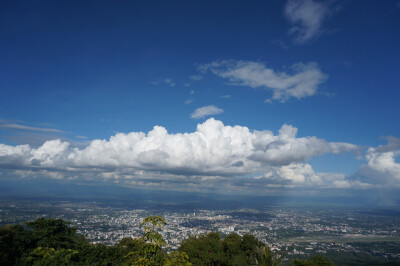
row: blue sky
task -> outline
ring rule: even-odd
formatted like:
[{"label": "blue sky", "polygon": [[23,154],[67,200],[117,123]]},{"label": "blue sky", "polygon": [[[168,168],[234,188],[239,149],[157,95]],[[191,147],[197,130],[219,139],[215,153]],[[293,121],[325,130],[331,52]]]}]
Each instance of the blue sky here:
[{"label": "blue sky", "polygon": [[400,1],[321,1],[305,0],[301,1],[131,1],[45,1],[1,2],[0,30],[0,176],[4,178],[55,178],[61,181],[82,180],[94,183],[108,181],[134,187],[206,191],[227,191],[249,193],[256,187],[260,194],[277,193],[283,189],[299,188],[316,191],[341,189],[346,191],[400,187],[400,125],[399,107],[400,90]]}]

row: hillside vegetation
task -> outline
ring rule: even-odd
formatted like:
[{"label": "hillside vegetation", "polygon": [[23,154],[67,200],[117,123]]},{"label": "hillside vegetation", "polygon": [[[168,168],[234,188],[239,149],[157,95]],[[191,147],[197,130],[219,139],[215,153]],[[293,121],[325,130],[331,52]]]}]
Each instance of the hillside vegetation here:
[{"label": "hillside vegetation", "polygon": [[[139,238],[123,238],[117,245],[111,246],[89,243],[83,236],[76,233],[76,228],[69,226],[69,223],[61,219],[45,218],[40,218],[32,222],[28,222],[23,225],[19,224],[0,227],[0,265],[144,265],[265,265],[283,265],[284,254],[273,253],[266,245],[251,235],[240,236],[233,233],[222,239],[219,233],[213,232],[203,235],[190,237],[183,241],[177,251],[167,252],[163,247],[167,244],[159,232],[166,223],[163,218],[156,216],[151,216],[144,219],[141,225],[143,232],[143,236]],[[333,265],[333,263],[321,256],[316,256],[305,260],[296,259],[286,263],[293,265]]]}]

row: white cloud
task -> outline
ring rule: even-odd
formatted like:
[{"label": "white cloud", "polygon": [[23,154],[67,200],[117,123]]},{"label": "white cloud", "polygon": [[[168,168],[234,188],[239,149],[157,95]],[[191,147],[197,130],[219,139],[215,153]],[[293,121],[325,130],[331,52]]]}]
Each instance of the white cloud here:
[{"label": "white cloud", "polygon": [[[291,180],[297,183],[302,180],[314,180],[314,176],[300,177],[311,174],[310,167],[299,168],[295,163],[301,163],[311,157],[326,153],[335,153],[356,150],[357,146],[346,143],[332,143],[313,137],[296,138],[297,129],[291,126],[284,125],[276,136],[270,131],[250,131],[247,127],[237,126],[226,126],[220,121],[211,118],[197,126],[197,131],[190,133],[169,134],[164,127],[155,126],[153,130],[146,134],[142,132],[132,132],[128,134],[119,133],[107,140],[93,140],[86,148],[71,148],[68,142],[57,140],[48,141],[38,148],[32,148],[28,145],[11,146],[0,144],[0,169],[16,169],[60,171],[72,173],[88,171],[92,174],[98,172],[115,172],[128,178],[132,176],[131,172],[145,171],[150,176],[158,175],[157,180],[164,178],[164,182],[177,182],[176,180],[191,182],[208,177],[225,182],[227,177],[235,177],[257,173],[268,173],[277,167],[281,167],[278,173],[284,180]],[[167,178],[173,176],[173,181]]]},{"label": "white cloud", "polygon": [[369,148],[367,152],[366,157],[367,163],[361,166],[359,170],[356,175],[356,179],[372,184],[387,185],[395,185],[400,186],[400,163],[395,162],[395,157],[400,154],[400,149],[395,151],[389,151],[381,152],[376,148]]},{"label": "white cloud", "polygon": [[298,44],[303,44],[318,36],[323,33],[323,29],[322,25],[325,18],[333,12],[331,5],[332,2],[325,1],[303,0],[289,0],[286,5],[284,12],[286,17],[294,26],[290,29],[289,33],[295,36],[294,42]]},{"label": "white cloud", "polygon": [[348,181],[346,175],[337,173],[319,173],[315,172],[310,164],[304,163],[290,163],[290,164],[272,168],[262,176],[256,176],[255,179],[264,179],[269,184],[273,184],[276,186],[287,187],[291,188],[295,187],[302,188],[337,188],[342,189],[355,187],[352,183]]},{"label": "white cloud", "polygon": [[264,135],[258,139],[256,145],[260,145],[258,149],[253,152],[250,156],[251,160],[264,162],[267,161],[272,165],[290,164],[292,162],[299,162],[307,160],[312,157],[328,153],[340,153],[346,151],[354,151],[358,148],[353,144],[338,142],[327,143],[325,140],[314,137],[296,138],[297,133],[297,129],[289,125],[283,125],[279,132],[278,138],[271,142],[264,133]]},{"label": "white cloud", "polygon": [[253,191],[258,193],[267,192],[275,193],[280,190],[297,188],[301,190],[318,189],[361,189],[400,188],[400,163],[396,162],[396,157],[400,155],[399,139],[390,137],[387,145],[368,149],[365,156],[366,162],[355,174],[348,176],[344,174],[315,172],[311,165],[307,163],[308,159],[322,154],[359,151],[359,147],[349,143],[329,142],[314,136],[306,137],[297,137],[297,129],[289,125],[283,125],[276,136],[270,131],[252,131],[242,126],[226,126],[220,121],[211,118],[197,126],[196,132],[170,134],[164,127],[156,126],[147,134],[142,132],[120,133],[113,136],[108,140],[92,140],[87,147],[73,147],[69,142],[58,140],[48,141],[36,149],[28,145],[13,146],[0,144],[0,175],[5,177],[66,179],[71,180],[77,179],[96,182],[100,180],[106,180],[130,186],[193,191],[213,191],[236,192]]},{"label": "white cloud", "polygon": [[360,166],[360,167],[354,174],[347,177],[346,179],[353,187],[361,189],[374,188],[400,188],[400,163],[396,162],[396,157],[400,156],[400,139],[393,137],[387,137],[388,144],[379,146],[375,148],[371,147],[366,151],[365,156],[366,163]]},{"label": "white cloud", "polygon": [[206,117],[207,116],[215,115],[220,114],[224,112],[224,110],[217,107],[213,105],[208,105],[210,106],[205,106],[198,108],[191,114],[191,118],[197,119]]},{"label": "white cloud", "polygon": [[277,72],[260,62],[246,61],[224,60],[226,61],[218,61],[200,66],[199,70],[203,72],[210,71],[219,77],[227,79],[233,85],[248,86],[252,88],[261,88],[272,91],[273,95],[272,99],[282,102],[292,97],[299,99],[315,95],[319,86],[327,80],[327,75],[321,71],[316,63],[297,63],[292,66],[292,70],[293,74],[282,72]]},{"label": "white cloud", "polygon": [[193,99],[187,99],[187,101],[186,99],[184,103],[187,104],[191,104],[193,101]]},{"label": "white cloud", "polygon": [[321,178],[317,175],[314,172],[310,164],[298,164],[294,163],[286,166],[282,166],[278,171],[279,176],[285,180],[289,180],[295,183],[319,183],[321,182]]}]

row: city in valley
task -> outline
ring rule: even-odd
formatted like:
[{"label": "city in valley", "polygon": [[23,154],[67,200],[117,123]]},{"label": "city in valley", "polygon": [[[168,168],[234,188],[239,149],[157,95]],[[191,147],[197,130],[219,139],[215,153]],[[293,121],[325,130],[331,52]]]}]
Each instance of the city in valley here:
[{"label": "city in valley", "polygon": [[319,253],[331,259],[338,264],[359,262],[392,263],[400,263],[400,209],[392,209],[340,208],[302,207],[272,206],[256,209],[181,208],[177,205],[144,205],[140,208],[116,206],[93,201],[56,201],[17,199],[8,200],[2,199],[0,203],[0,225],[21,223],[43,217],[60,218],[70,222],[89,242],[110,245],[117,244],[122,238],[127,237],[137,238],[144,234],[140,225],[144,217],[152,215],[160,215],[168,222],[160,231],[167,243],[166,250],[175,250],[184,239],[213,231],[218,232],[223,236],[233,233],[240,235],[251,234],[268,245],[272,251],[285,254],[286,259],[311,255]]}]

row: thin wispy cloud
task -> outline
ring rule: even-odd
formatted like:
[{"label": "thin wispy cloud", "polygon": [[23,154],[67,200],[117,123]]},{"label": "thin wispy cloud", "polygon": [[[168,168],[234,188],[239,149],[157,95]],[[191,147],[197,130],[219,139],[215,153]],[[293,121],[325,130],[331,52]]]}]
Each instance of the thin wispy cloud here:
[{"label": "thin wispy cloud", "polygon": [[165,84],[166,84],[171,87],[174,87],[176,85],[174,81],[171,79],[168,78],[164,80]]},{"label": "thin wispy cloud", "polygon": [[64,131],[57,129],[49,128],[45,128],[28,126],[20,124],[12,123],[8,123],[7,120],[0,120],[0,128],[6,129],[10,129],[28,131],[42,132],[61,133],[65,133]]},{"label": "thin wispy cloud", "polygon": [[282,49],[286,50],[290,48],[291,47],[287,44],[281,39],[276,39],[271,41],[272,44],[282,48]]},{"label": "thin wispy cloud", "polygon": [[153,81],[149,83],[156,86],[165,85],[166,85],[170,87],[174,87],[176,84],[174,80],[170,78],[168,78],[161,80],[157,81]]},{"label": "thin wispy cloud", "polygon": [[285,17],[294,25],[289,29],[289,34],[294,36],[294,43],[299,44],[304,44],[317,37],[321,35],[324,31],[323,24],[325,19],[334,12],[335,9],[332,8],[332,1],[299,0],[289,0],[286,5],[284,11]]},{"label": "thin wispy cloud", "polygon": [[190,91],[190,96],[192,96],[188,99],[184,101],[186,102],[183,103],[187,104],[190,104],[194,101],[193,96],[195,93],[195,91],[193,90]]},{"label": "thin wispy cloud", "polygon": [[291,68],[291,73],[282,72],[278,72],[262,63],[259,62],[249,61],[223,60],[225,61],[216,61],[209,64],[200,65],[199,70],[203,72],[211,71],[214,74],[229,81],[233,85],[247,86],[253,88],[262,88],[266,90],[272,91],[272,99],[277,101],[284,102],[290,98],[294,98],[299,99],[315,95],[318,90],[320,85],[326,81],[327,75],[321,71],[316,63],[300,63],[294,64]]},{"label": "thin wispy cloud", "polygon": [[197,119],[206,117],[207,116],[217,115],[222,113],[225,111],[213,105],[208,105],[210,106],[205,106],[198,108],[191,114],[191,118]]},{"label": "thin wispy cloud", "polygon": [[194,75],[190,76],[190,79],[196,81],[202,80],[203,78],[203,76],[199,75]]}]

